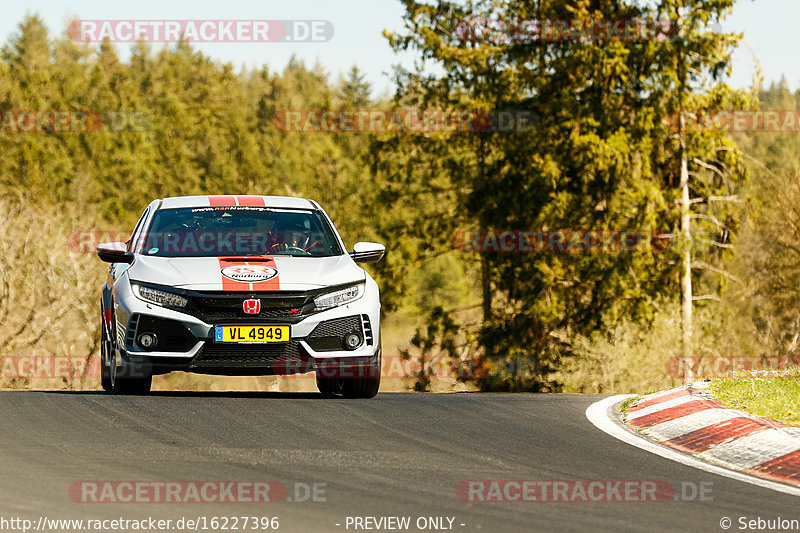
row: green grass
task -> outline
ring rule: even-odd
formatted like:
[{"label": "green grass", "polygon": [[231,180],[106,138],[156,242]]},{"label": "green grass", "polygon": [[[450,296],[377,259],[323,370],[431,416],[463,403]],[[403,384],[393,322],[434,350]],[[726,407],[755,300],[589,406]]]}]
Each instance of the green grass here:
[{"label": "green grass", "polygon": [[630,406],[635,402],[639,400],[642,396],[633,396],[623,401],[620,405],[620,412],[625,413]]},{"label": "green grass", "polygon": [[711,385],[711,390],[714,396],[722,402],[731,407],[745,411],[749,413],[773,419],[794,426],[800,426],[800,369],[768,372],[762,371],[734,372],[731,376],[712,380]]}]

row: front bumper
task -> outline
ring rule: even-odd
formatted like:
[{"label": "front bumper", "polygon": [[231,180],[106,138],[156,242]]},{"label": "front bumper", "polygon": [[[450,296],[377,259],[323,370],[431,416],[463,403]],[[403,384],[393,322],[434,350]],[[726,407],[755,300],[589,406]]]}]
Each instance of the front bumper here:
[{"label": "front bumper", "polygon": [[128,367],[125,375],[136,376],[157,375],[177,371],[205,374],[237,376],[292,375],[314,372],[320,377],[343,379],[380,377],[381,351],[379,346],[374,353],[368,356],[315,358],[308,355],[273,357],[248,354],[246,358],[227,359],[220,361],[207,361],[200,363],[192,358],[154,356],[135,354],[123,354],[119,364]]},{"label": "front bumper", "polygon": [[[266,309],[262,316],[250,318],[241,314],[228,316],[218,312],[212,324],[199,318],[208,315],[194,311],[183,312],[143,301],[129,291],[116,291],[115,312],[117,363],[135,368],[131,371],[153,374],[162,374],[177,370],[198,373],[226,375],[288,375],[315,371],[322,375],[356,377],[380,364],[380,321],[377,288],[369,278],[364,296],[352,303],[326,310],[298,316],[281,316],[273,309]],[[286,325],[290,327],[291,341],[286,343],[242,344],[215,342],[215,327],[219,325]],[[344,349],[340,339],[352,330],[358,332],[362,339],[361,345],[352,350]],[[154,332],[159,341],[153,350],[143,349],[137,338],[144,332]],[[242,300],[250,295],[220,292],[219,298]]]}]

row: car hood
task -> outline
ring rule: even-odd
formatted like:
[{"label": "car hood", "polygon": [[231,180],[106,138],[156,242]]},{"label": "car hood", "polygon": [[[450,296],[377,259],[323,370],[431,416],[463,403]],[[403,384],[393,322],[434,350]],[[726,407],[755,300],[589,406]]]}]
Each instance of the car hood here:
[{"label": "car hood", "polygon": [[229,291],[289,291],[308,290],[365,280],[366,274],[348,255],[328,257],[306,257],[272,256],[259,259],[203,257],[162,257],[137,255],[135,261],[128,270],[129,279],[191,290]]}]

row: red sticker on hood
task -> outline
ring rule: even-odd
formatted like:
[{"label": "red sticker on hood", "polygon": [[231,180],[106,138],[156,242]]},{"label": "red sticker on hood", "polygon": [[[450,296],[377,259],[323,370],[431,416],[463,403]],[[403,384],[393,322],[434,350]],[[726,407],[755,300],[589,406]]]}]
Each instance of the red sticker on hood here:
[{"label": "red sticker on hood", "polygon": [[254,257],[241,259],[225,258],[219,259],[222,288],[226,291],[276,291],[280,290],[278,271],[277,271],[273,257]]}]

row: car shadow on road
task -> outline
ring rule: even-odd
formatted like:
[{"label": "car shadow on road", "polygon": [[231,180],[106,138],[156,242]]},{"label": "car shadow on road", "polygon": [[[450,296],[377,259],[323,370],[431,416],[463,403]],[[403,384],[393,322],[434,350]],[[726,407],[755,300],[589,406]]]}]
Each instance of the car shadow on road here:
[{"label": "car shadow on road", "polygon": [[326,395],[316,392],[285,392],[263,391],[154,391],[144,394],[134,394],[116,395],[103,391],[91,390],[87,391],[75,390],[27,390],[24,392],[34,392],[50,394],[82,395],[89,396],[130,397],[195,397],[218,398],[263,398],[286,399],[335,399],[335,397]]}]

